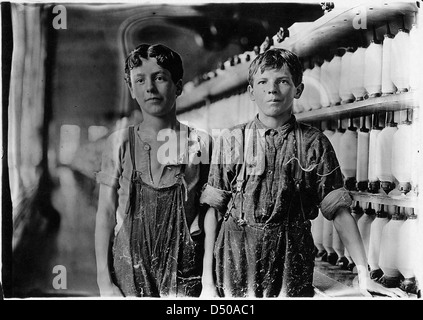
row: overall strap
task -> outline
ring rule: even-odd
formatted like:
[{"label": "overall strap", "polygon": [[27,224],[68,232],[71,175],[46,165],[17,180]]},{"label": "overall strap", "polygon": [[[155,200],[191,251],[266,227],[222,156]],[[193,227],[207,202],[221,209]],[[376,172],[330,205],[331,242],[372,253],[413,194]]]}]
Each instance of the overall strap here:
[{"label": "overall strap", "polygon": [[236,191],[239,192],[243,192],[245,180],[246,178],[246,171],[245,158],[242,164],[241,169],[237,177],[237,184]]},{"label": "overall strap", "polygon": [[248,125],[248,124],[241,130],[242,132],[242,152],[243,150],[242,157],[242,163],[241,168],[236,178],[236,189],[235,193],[232,193],[230,204],[224,216],[224,220],[226,221],[229,217],[233,208],[235,207],[235,199],[238,194],[239,194],[241,203],[240,204],[241,217],[241,221],[243,217],[243,194],[246,177],[246,153],[245,146],[247,145],[245,142],[245,131]]},{"label": "overall strap", "polygon": [[189,142],[191,137],[190,137],[192,132],[195,132],[195,129],[194,129],[189,126],[187,126],[187,136],[185,148],[185,155],[184,160],[180,167],[180,174],[184,175],[185,173],[186,167],[189,161]]},{"label": "overall strap", "polygon": [[[192,130],[193,129],[188,126],[187,127],[187,138],[185,142],[184,151],[185,152],[181,159],[179,156],[178,159],[177,163],[178,163],[176,175],[182,179],[183,181],[187,165],[189,161],[189,141]],[[179,161],[182,159],[182,162]]]},{"label": "overall strap", "polygon": [[244,220],[244,215],[245,215],[243,206],[244,198],[244,189],[246,181],[246,164],[247,154],[248,150],[247,149],[249,145],[248,141],[244,141],[246,140],[246,130],[250,128],[252,126],[252,122],[250,122],[244,127],[242,141],[243,145],[242,152],[243,150],[243,154],[242,165],[240,171],[237,177],[236,195],[237,194],[239,194],[240,200],[239,211],[240,209],[240,219],[236,222],[241,226],[246,224],[246,220]]},{"label": "overall strap", "polygon": [[181,191],[183,195],[185,202],[188,201],[188,185],[185,179],[185,173],[188,161],[189,161],[189,151],[188,153],[189,147],[189,143],[190,135],[193,130],[191,127],[187,126],[188,132],[187,131],[187,136],[185,148],[185,154],[183,158],[183,161],[179,166],[177,175],[182,187]]},{"label": "overall strap", "polygon": [[297,156],[296,154],[298,160],[295,164],[294,169],[294,177],[295,187],[296,191],[299,195],[301,210],[303,217],[304,221],[308,220],[307,219],[303,207],[302,190],[302,186],[303,172],[302,167],[306,167],[306,159],[305,144],[303,140],[303,133],[301,127],[300,129],[300,125],[296,122],[294,127],[296,140]]},{"label": "overall strap", "polygon": [[297,161],[295,166],[294,167],[294,178],[295,186],[297,189],[297,191],[300,191],[300,187],[302,180],[303,172],[301,168],[302,167],[306,167],[305,162],[306,162],[305,157],[305,144],[303,140],[303,134],[302,130],[299,125],[296,121],[294,129],[296,140],[296,146],[297,152],[296,156],[298,161]]},{"label": "overall strap", "polygon": [[135,159],[135,137],[134,126],[130,125],[128,129],[129,131],[129,148],[130,154],[133,170],[136,170]]},{"label": "overall strap", "polygon": [[242,159],[242,165],[239,173],[237,177],[237,186],[236,191],[240,193],[243,193],[246,179],[246,169],[247,149],[249,145],[250,144],[246,141],[246,130],[250,128],[252,126],[252,122],[246,124],[242,131],[242,152],[243,150]]},{"label": "overall strap", "polygon": [[[131,160],[133,169],[132,168],[131,178],[132,182],[136,174],[135,167],[135,139],[134,126],[130,126],[128,127],[129,147],[130,156]],[[131,207],[133,206],[133,196],[134,198],[133,187],[134,185],[131,183],[129,190],[129,201],[127,201],[126,205],[125,214],[131,213],[132,211]]]}]

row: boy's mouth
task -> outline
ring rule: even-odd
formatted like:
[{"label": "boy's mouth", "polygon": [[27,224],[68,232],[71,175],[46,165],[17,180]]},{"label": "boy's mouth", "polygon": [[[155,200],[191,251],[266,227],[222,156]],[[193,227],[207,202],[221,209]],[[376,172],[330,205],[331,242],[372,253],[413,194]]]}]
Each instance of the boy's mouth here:
[{"label": "boy's mouth", "polygon": [[144,101],[159,101],[162,99],[158,97],[151,97],[149,98],[148,98]]}]

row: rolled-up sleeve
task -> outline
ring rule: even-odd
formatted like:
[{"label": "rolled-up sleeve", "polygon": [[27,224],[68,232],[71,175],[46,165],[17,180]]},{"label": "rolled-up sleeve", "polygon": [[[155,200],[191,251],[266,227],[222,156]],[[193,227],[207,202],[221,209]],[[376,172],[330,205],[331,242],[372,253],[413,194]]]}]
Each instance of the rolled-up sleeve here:
[{"label": "rolled-up sleeve", "polygon": [[227,209],[227,206],[230,200],[231,196],[231,192],[219,189],[208,184],[206,184],[204,188],[200,199],[200,203],[204,204],[208,204],[209,206],[214,208],[220,212],[224,213]]},{"label": "rolled-up sleeve", "polygon": [[233,152],[230,147],[231,145],[227,143],[229,142],[231,133],[228,131],[224,131],[215,139],[207,184],[205,185],[200,199],[200,203],[209,205],[222,213],[225,213],[232,194],[231,189],[231,185],[230,183],[235,161],[227,161],[227,155]]},{"label": "rolled-up sleeve", "polygon": [[324,217],[329,220],[334,220],[335,216],[339,209],[343,208],[347,210],[351,209],[352,202],[352,198],[349,192],[344,188],[340,188],[330,192],[323,200],[320,205],[321,211]]},{"label": "rolled-up sleeve", "polygon": [[329,140],[326,136],[322,136],[318,146],[314,150],[316,153],[321,155],[318,162],[316,174],[317,174],[317,185],[318,197],[320,201],[320,208],[324,217],[329,220],[333,220],[338,210],[342,208],[349,210],[352,204],[352,198],[349,192],[343,187],[344,181],[340,166],[334,150]]}]

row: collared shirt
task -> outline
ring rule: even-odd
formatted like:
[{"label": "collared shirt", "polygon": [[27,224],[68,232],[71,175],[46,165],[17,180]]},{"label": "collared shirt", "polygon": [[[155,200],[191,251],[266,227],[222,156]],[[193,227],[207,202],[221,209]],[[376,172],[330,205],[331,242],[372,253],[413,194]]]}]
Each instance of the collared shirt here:
[{"label": "collared shirt", "polygon": [[[217,209],[222,214],[226,212],[228,203],[236,191],[237,179],[242,171],[242,165],[244,158],[246,163],[245,186],[245,194],[243,206],[243,210],[247,212],[252,223],[262,223],[269,222],[280,223],[284,216],[291,206],[291,200],[294,195],[293,180],[295,172],[294,164],[297,160],[297,146],[294,127],[296,120],[294,116],[284,125],[276,129],[267,128],[256,116],[250,123],[236,126],[225,131],[220,135],[215,143],[207,186],[202,194],[201,201]],[[333,147],[325,135],[313,127],[299,123],[302,129],[305,154],[305,164],[301,164],[304,171],[303,180],[304,186],[301,197],[306,213],[314,207],[319,205],[326,218],[333,219],[335,213],[339,207],[349,207],[352,199],[343,187],[343,177]],[[294,209],[295,213],[299,214],[301,204],[297,202]],[[325,197],[331,192],[331,197]]]},{"label": "collared shirt", "polygon": [[[163,131],[161,139],[167,136],[170,140],[157,155],[151,154],[151,146],[142,140],[138,126],[135,126],[135,149],[136,169],[145,183],[155,187],[162,188],[173,186],[177,182],[176,167],[185,164],[184,176],[187,192],[186,196],[185,211],[188,227],[192,224],[199,211],[199,199],[203,185],[207,182],[210,161],[209,156],[212,148],[211,137],[205,132],[193,129],[181,124],[180,130],[181,134],[180,139],[174,140],[173,132]],[[96,174],[97,183],[102,183],[117,189],[118,201],[116,213],[116,221],[115,234],[118,232],[125,216],[132,173],[132,166],[129,149],[129,140],[128,129],[121,129],[112,133],[107,139],[102,157],[101,171]],[[157,156],[159,161],[165,165],[157,187],[153,184],[149,158],[153,156]],[[176,149],[176,145],[182,146]]]}]

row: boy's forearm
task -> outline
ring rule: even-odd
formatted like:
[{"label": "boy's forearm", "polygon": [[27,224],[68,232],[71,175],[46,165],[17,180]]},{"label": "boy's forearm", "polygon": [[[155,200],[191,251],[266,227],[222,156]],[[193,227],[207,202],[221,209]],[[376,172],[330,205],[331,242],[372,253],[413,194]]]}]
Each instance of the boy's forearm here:
[{"label": "boy's forearm", "polygon": [[203,285],[214,285],[213,268],[213,256],[214,246],[216,238],[217,220],[216,216],[216,212],[214,208],[209,208],[206,214],[204,222],[205,235],[204,248],[203,268],[203,272],[202,281]]},{"label": "boy's forearm", "polygon": [[109,264],[108,266],[108,261],[110,238],[114,227],[114,223],[107,217],[108,216],[100,211],[96,215],[95,238],[95,249],[97,269],[97,281],[99,284],[104,283],[111,282]]},{"label": "boy's forearm", "polygon": [[346,247],[358,269],[358,274],[360,278],[368,276],[368,264],[363,242],[361,238],[359,230],[356,221],[347,209],[342,208],[338,210],[333,221],[335,228],[339,234],[340,238],[344,245]]},{"label": "boy's forearm", "polygon": [[95,236],[95,249],[97,272],[97,281],[99,285],[111,283],[109,264],[109,249],[111,237],[113,231],[116,223],[115,219],[116,205],[117,201],[116,194],[117,194],[116,189],[104,184],[100,184],[98,207],[96,215]]}]

